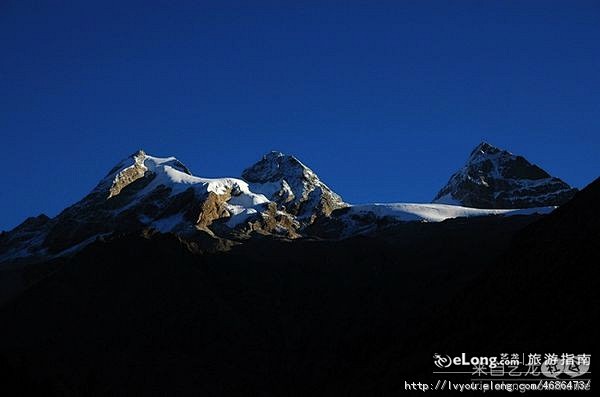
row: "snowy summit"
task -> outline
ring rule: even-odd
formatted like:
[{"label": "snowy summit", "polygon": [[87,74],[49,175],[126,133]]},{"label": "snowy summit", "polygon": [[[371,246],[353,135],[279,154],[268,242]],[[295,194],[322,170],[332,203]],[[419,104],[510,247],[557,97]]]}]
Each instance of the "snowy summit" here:
[{"label": "snowy summit", "polygon": [[558,178],[552,176],[536,165],[532,164],[523,157],[493,146],[485,142],[481,142],[471,153],[465,165],[451,177],[447,184],[438,192],[432,203],[459,205],[478,208],[498,208],[511,209],[561,205],[573,197],[577,190],[573,188]]}]

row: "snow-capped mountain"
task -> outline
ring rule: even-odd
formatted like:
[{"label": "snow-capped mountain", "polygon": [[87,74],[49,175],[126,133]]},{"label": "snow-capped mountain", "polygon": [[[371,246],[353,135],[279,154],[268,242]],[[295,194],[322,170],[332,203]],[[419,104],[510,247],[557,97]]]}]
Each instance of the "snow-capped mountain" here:
[{"label": "snow-capped mountain", "polygon": [[[194,176],[186,166],[174,157],[154,157],[141,150],[119,162],[88,195],[53,218],[42,215],[30,218],[11,231],[0,234],[0,261],[54,257],[76,252],[95,240],[124,233],[174,233],[200,250],[222,250],[251,238],[261,236],[290,239],[301,237],[324,237],[337,239],[376,231],[395,223],[410,222],[440,222],[448,218],[521,215],[550,212],[576,191],[523,158],[482,143],[472,154],[466,166],[456,174],[436,198],[436,204],[418,204],[402,203],[355,205],[348,204],[319,179],[318,175],[295,157],[278,152],[267,153],[258,162],[244,170],[241,178],[205,178]],[[496,208],[519,208],[527,210],[500,210]],[[463,206],[439,204],[449,201]]]},{"label": "snow-capped mountain", "polygon": [[449,181],[433,199],[433,203],[459,205],[478,208],[501,208],[505,209],[528,208],[560,205],[571,199],[577,190],[573,188],[558,178],[552,176],[536,165],[532,164],[524,158],[493,146],[485,142],[481,142],[471,153],[467,162],[459,171],[452,175]]},{"label": "snow-capped mountain", "polygon": [[140,150],[117,164],[98,184],[91,192],[80,201],[62,211],[59,215],[51,219],[44,215],[29,219],[0,238],[0,261],[13,258],[55,255],[77,248],[108,234],[148,229],[160,232],[172,232],[190,239],[212,237],[217,242],[222,242],[221,237],[258,233],[295,238],[300,226],[294,216],[278,209],[276,204],[262,194],[251,191],[247,182],[236,178],[222,178],[210,179],[193,176],[184,164],[173,157],[162,158],[151,156]]},{"label": "snow-capped mountain", "polygon": [[242,178],[250,183],[251,190],[263,194],[277,204],[280,209],[295,216],[304,223],[311,223],[317,216],[328,215],[334,210],[346,206],[341,197],[324,184],[315,173],[296,158],[273,150],[252,166],[243,171]]}]

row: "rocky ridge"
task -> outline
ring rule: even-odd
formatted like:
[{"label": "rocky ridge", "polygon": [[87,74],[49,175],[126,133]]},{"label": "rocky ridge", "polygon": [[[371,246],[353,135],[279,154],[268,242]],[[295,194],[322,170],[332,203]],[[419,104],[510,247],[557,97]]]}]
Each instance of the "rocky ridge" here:
[{"label": "rocky ridge", "polygon": [[83,199],[67,208],[53,218],[42,215],[30,218],[12,230],[0,233],[0,262],[45,259],[76,252],[93,241],[117,234],[140,233],[173,233],[201,250],[227,250],[232,246],[254,238],[294,239],[300,237],[342,239],[355,235],[378,233],[395,224],[409,222],[440,222],[450,218],[542,214],[547,214],[577,191],[523,158],[483,143],[472,152],[467,165],[453,176],[447,186],[440,191],[433,204],[398,203],[355,205],[348,204],[319,178],[316,173],[295,157],[274,151],[266,154],[257,162],[243,171],[240,178],[204,178],[196,176],[181,162],[173,157],[154,157],[141,150],[119,162]]}]

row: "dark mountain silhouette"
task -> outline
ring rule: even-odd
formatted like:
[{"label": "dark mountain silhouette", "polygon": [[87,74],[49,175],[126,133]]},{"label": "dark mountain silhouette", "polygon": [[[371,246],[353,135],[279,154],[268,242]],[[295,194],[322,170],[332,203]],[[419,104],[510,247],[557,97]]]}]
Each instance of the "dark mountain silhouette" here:
[{"label": "dark mountain silhouette", "polygon": [[197,254],[189,243],[172,234],[151,236],[125,235],[93,243],[77,255],[38,271],[39,265],[31,265],[30,272],[42,278],[29,289],[0,308],[0,358],[13,372],[22,367],[39,384],[50,384],[57,394],[159,394],[164,391],[208,395],[327,395],[346,389],[349,375],[407,334],[441,301],[447,300],[484,268],[479,257],[496,258],[508,243],[508,237],[536,217],[489,218],[453,220],[435,224],[409,223],[383,238],[360,237],[339,241],[298,240],[290,243],[271,239],[257,240],[223,253]]}]

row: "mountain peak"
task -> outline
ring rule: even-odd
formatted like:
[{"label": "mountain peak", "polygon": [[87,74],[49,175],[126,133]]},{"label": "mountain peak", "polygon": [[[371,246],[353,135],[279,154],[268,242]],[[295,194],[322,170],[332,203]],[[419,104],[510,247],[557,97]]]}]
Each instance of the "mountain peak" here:
[{"label": "mountain peak", "polygon": [[502,151],[502,150],[497,147],[492,145],[485,141],[483,141],[480,143],[475,147],[471,153],[471,157],[475,156],[486,155],[490,155],[498,153]]},{"label": "mountain peak", "polygon": [[335,209],[345,205],[340,196],[333,192],[328,186],[324,184],[314,172],[295,157],[278,151],[271,151],[263,156],[260,160],[243,171],[242,178],[249,183],[252,190],[260,193],[278,204],[279,208],[302,218],[308,218],[310,223],[315,216],[321,214],[328,215]]},{"label": "mountain peak", "polygon": [[130,157],[134,158],[139,157],[144,157],[146,156],[146,152],[142,149],[139,149],[130,156]]},{"label": "mountain peak", "polygon": [[471,153],[467,162],[459,171],[452,175],[449,181],[438,193],[434,199],[433,203],[454,204],[478,208],[527,208],[560,205],[568,201],[577,191],[561,180],[552,176],[538,166],[531,163],[521,156],[515,155],[506,150],[498,148],[486,142],[481,142]]},{"label": "mountain peak", "polygon": [[279,151],[273,150],[264,155],[263,158],[274,159],[281,157],[285,157],[287,155]]},{"label": "mountain peak", "polygon": [[296,177],[303,177],[306,171],[312,173],[312,171],[293,156],[277,151],[272,151],[262,156],[261,160],[246,169],[242,173],[242,178],[248,182],[259,183],[264,183],[279,180],[288,177],[292,174]]}]

